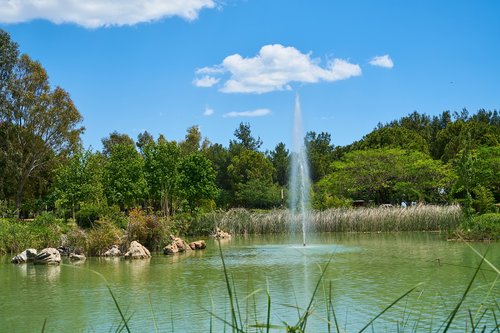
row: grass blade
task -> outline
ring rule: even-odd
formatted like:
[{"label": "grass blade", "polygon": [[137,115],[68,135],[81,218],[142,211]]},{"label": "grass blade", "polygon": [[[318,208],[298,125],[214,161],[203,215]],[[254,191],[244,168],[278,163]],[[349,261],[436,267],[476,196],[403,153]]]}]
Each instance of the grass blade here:
[{"label": "grass blade", "polygon": [[459,309],[466,297],[478,273],[485,258],[483,255],[481,261],[479,264],[475,272],[466,289],[460,300],[450,315],[447,324],[444,329],[443,333],[447,332],[451,325],[451,324]]},{"label": "grass blade", "polygon": [[376,316],[371,320],[359,331],[360,333],[364,331],[377,319],[401,300],[407,296],[409,294],[414,291],[417,287],[421,285],[421,283],[420,283],[406,292],[388,306]]}]

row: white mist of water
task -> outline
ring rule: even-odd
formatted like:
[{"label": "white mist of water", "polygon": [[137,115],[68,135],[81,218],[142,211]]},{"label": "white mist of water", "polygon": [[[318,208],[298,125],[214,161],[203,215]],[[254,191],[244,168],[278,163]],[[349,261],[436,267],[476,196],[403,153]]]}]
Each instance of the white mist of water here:
[{"label": "white mist of water", "polygon": [[307,154],[307,150],[304,143],[304,135],[302,125],[302,117],[299,97],[297,94],[295,102],[292,151],[291,158],[290,194],[290,208],[291,220],[294,221],[300,220],[302,227],[303,245],[306,246],[306,238],[308,222],[308,214],[310,202],[309,193],[310,195],[310,183],[309,168]]}]

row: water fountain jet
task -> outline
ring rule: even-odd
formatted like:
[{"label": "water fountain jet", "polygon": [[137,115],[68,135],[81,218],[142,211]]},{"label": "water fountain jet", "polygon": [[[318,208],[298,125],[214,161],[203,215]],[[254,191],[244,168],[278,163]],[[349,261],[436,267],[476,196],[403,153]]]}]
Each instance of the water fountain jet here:
[{"label": "water fountain jet", "polygon": [[296,95],[294,114],[293,136],[291,160],[290,192],[290,214],[292,223],[300,218],[302,230],[303,246],[306,246],[306,236],[307,232],[310,198],[309,200],[310,188],[310,183],[309,168],[307,154],[307,150],[305,146],[303,138],[302,119],[299,95]]}]

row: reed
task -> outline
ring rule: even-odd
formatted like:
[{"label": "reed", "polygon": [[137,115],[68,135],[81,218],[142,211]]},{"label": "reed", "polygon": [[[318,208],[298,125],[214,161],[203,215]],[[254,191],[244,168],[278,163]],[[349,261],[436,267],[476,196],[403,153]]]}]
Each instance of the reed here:
[{"label": "reed", "polygon": [[[384,208],[341,208],[322,211],[313,211],[309,213],[308,222],[308,231],[315,232],[389,232],[412,231],[448,231],[457,228],[464,219],[460,206],[456,205],[446,206],[423,205],[405,208],[394,207]],[[214,213],[204,218],[219,227],[234,234],[272,234],[287,233],[293,231],[300,231],[302,227],[300,218],[291,216],[288,210],[274,210],[262,212],[255,212],[244,209],[232,209],[228,211]]]}]

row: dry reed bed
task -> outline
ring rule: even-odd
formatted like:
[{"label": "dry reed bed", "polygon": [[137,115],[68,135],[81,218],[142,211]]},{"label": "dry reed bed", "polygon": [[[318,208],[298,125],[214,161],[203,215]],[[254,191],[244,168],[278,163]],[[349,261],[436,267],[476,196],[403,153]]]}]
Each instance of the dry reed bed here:
[{"label": "dry reed bed", "polygon": [[[315,232],[388,232],[411,231],[439,231],[455,229],[461,223],[463,216],[460,206],[456,205],[444,206],[424,205],[405,208],[394,207],[384,208],[363,208],[349,209],[343,208],[312,212],[307,216],[308,226],[308,231]],[[286,233],[294,230],[301,231],[301,216],[291,216],[288,210],[274,210],[266,212],[252,212],[245,209],[232,209],[226,212],[219,212],[210,218],[216,222],[220,228],[227,230],[235,234],[265,234]]]}]

